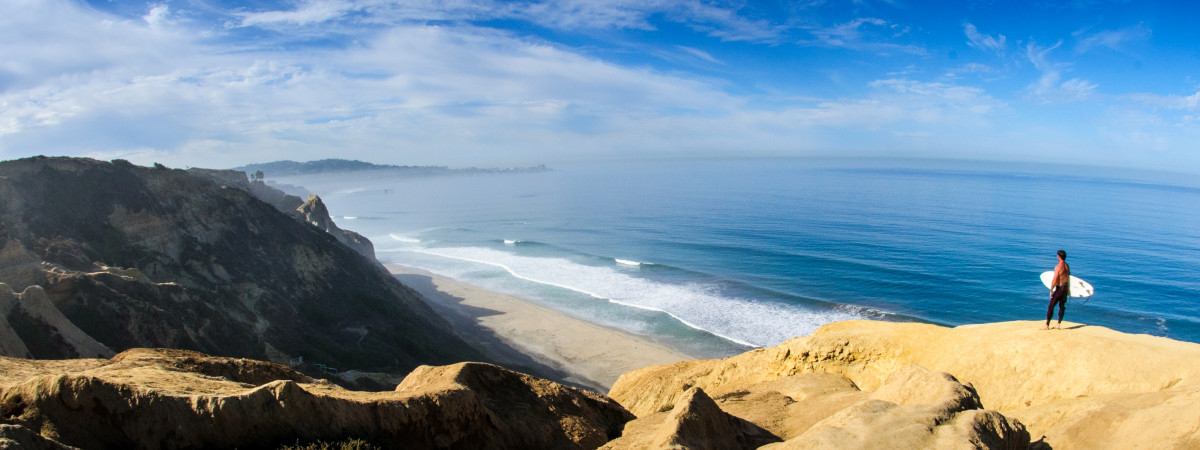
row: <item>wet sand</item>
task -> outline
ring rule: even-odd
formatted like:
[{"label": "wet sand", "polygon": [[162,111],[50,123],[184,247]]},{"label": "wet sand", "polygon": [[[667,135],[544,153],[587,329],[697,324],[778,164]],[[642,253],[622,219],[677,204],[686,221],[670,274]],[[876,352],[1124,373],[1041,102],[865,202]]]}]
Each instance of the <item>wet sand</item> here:
[{"label": "wet sand", "polygon": [[621,330],[592,323],[513,296],[492,291],[410,267],[387,265],[388,269],[401,281],[424,295],[435,310],[449,321],[459,335],[488,354],[504,367],[605,393],[622,373],[648,366],[697,359],[640,336]]}]

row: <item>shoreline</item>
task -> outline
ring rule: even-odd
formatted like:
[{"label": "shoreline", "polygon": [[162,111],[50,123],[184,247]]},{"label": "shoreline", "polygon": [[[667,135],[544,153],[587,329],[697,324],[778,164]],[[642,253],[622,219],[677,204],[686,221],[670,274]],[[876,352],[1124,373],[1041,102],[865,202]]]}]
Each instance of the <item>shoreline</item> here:
[{"label": "shoreline", "polygon": [[699,359],[630,332],[589,322],[511,295],[496,292],[416,268],[386,263],[385,268],[404,284],[422,294],[437,313],[447,320],[461,337],[505,367],[573,385],[606,393],[621,374],[648,366]]}]

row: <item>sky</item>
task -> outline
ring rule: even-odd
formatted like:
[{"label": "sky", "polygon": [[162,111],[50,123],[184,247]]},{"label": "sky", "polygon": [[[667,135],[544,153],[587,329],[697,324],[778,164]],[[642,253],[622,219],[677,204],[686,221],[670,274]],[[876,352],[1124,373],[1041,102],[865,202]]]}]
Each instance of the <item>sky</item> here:
[{"label": "sky", "polygon": [[126,159],[144,165],[226,168],[256,162],[345,158],[387,164],[505,167],[548,163],[638,158],[815,156],[959,159],[1074,164],[1200,172],[1200,10],[1186,2],[1104,0],[1030,1],[793,0],[789,1],[623,0],[462,0],[136,1],[0,0],[0,160],[44,154]]}]

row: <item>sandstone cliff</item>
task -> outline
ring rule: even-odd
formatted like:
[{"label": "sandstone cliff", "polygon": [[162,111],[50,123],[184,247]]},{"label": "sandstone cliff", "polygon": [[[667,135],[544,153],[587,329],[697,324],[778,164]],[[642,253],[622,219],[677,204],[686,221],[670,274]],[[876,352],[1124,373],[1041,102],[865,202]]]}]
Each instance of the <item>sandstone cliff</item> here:
[{"label": "sandstone cliff", "polygon": [[48,449],[61,444],[90,449],[276,448],[292,443],[358,438],[383,448],[424,449],[592,449],[617,436],[630,414],[614,402],[599,395],[479,363],[465,363],[441,367],[422,367],[409,374],[394,392],[353,392],[313,379],[276,364],[248,360],[213,357],[188,351],[136,349],[105,359],[39,361],[0,357],[0,418],[4,423],[0,436],[12,435]]},{"label": "sandstone cliff", "polygon": [[975,448],[1024,448],[1022,440],[1043,448],[1066,449],[1109,448],[1200,448],[1200,345],[1149,336],[1124,334],[1100,327],[1065,324],[1069,329],[1042,331],[1038,322],[1010,322],[949,328],[925,324],[854,321],[828,324],[811,335],[725,359],[687,362],[641,369],[623,375],[608,394],[640,418],[673,408],[689,389],[700,388],[711,394],[724,411],[755,423],[786,440],[778,448],[869,448],[890,441],[890,448],[952,447]]},{"label": "sandstone cliff", "polygon": [[299,358],[328,368],[404,373],[424,363],[443,364],[482,357],[454,334],[417,293],[396,281],[382,267],[341,244],[330,233],[281,212],[243,191],[185,171],[82,159],[38,157],[0,163],[0,284],[0,296],[5,320],[0,323],[0,346],[7,355],[41,358],[97,357],[136,347],[164,347],[198,350],[212,354],[286,362]]}]

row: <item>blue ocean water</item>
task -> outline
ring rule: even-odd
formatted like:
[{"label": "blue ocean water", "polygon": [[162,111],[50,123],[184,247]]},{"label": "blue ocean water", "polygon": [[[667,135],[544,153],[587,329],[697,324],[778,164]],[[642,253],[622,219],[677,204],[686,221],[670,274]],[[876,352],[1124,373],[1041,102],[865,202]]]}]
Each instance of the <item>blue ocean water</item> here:
[{"label": "blue ocean water", "polygon": [[1045,318],[1049,292],[1038,279],[1041,272],[1054,269],[1057,249],[1066,249],[1073,273],[1095,285],[1096,296],[1069,302],[1065,320],[1200,343],[1200,187],[1162,174],[1066,167],[927,161],[804,159],[722,159],[554,165],[551,172],[404,178],[373,172],[277,178],[321,195],[339,225],[370,237],[381,260],[419,268],[534,301],[584,319],[642,334],[697,356],[721,356],[807,334],[830,321],[860,318],[928,322],[947,325]]}]

